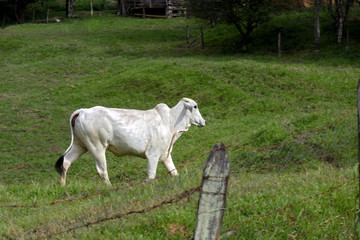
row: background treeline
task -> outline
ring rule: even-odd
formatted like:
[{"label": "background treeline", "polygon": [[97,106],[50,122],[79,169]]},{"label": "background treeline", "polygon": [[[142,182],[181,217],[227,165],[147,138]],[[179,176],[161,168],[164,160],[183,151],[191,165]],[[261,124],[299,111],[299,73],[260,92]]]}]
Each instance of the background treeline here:
[{"label": "background treeline", "polygon": [[[52,15],[63,17],[66,15],[66,5],[65,1],[57,0],[0,0],[0,14],[3,25],[7,24],[31,22],[35,20],[41,19],[45,19],[48,9],[50,10]],[[112,10],[116,11],[117,7],[117,2],[109,0],[76,0],[74,7],[76,11],[90,11],[90,4],[92,4],[93,10],[96,11]]]},{"label": "background treeline", "polygon": [[[55,0],[0,0],[0,14],[2,22],[3,27],[8,24],[31,22],[41,19],[46,19],[47,11],[50,10],[52,16],[65,17],[66,15],[66,3],[69,1]],[[113,10],[116,14],[117,5],[117,1],[109,0],[75,0],[73,6],[76,11],[90,11],[90,4],[92,4],[93,10],[96,11]]]},{"label": "background treeline", "polygon": [[[280,51],[295,51],[308,49],[313,50],[324,50],[326,46],[331,46],[332,50],[336,45],[348,49],[349,45],[355,45],[360,43],[360,5],[358,0],[220,0],[184,0],[183,4],[186,9],[185,16],[201,20],[196,24],[208,27],[206,39],[208,46],[219,47],[219,45],[229,51],[247,51],[251,50]],[[0,0],[0,17],[3,27],[13,24],[29,22],[33,23],[54,21],[60,19],[89,16],[91,10],[98,11],[93,15],[97,16],[102,14],[113,15],[119,14],[119,6],[123,0],[68,0],[64,1],[58,0]],[[349,51],[345,54],[355,54],[357,51]],[[281,47],[279,43],[279,37],[281,33]]]}]

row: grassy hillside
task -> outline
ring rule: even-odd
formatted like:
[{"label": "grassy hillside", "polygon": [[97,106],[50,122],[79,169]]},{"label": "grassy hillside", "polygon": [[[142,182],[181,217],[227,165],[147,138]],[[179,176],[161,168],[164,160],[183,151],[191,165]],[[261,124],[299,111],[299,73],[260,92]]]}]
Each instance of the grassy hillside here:
[{"label": "grassy hillside", "polygon": [[[186,47],[186,25],[198,24],[191,20],[181,19],[158,20],[109,17],[96,17],[84,19],[66,20],[59,24],[26,24],[2,29],[0,33],[0,134],[0,161],[1,165],[0,184],[0,205],[42,203],[71,198],[108,189],[98,178],[92,158],[87,153],[71,166],[68,175],[68,184],[65,188],[58,185],[59,177],[52,166],[70,143],[69,117],[75,109],[98,105],[125,108],[150,109],[160,102],[173,106],[184,96],[197,101],[207,126],[201,129],[193,127],[180,138],[173,148],[174,165],[179,166],[207,151],[216,143],[257,147],[277,144],[296,139],[313,129],[323,126],[335,120],[356,104],[356,86],[360,73],[359,62],[342,56],[336,58],[326,55],[307,53],[278,58],[270,55],[225,54],[226,50],[218,46],[201,49],[197,32],[192,33],[192,46]],[[266,164],[286,163],[326,154],[331,161],[320,159],[287,169],[232,174],[223,231],[230,231],[240,222],[252,219],[328,189],[353,178],[353,168],[356,162],[356,152],[348,149],[356,143],[356,115],[353,111],[337,124],[296,144],[271,151],[247,151],[235,148],[228,149],[233,169],[240,170]],[[205,156],[195,160],[179,170],[180,177],[175,179],[165,176],[158,181],[73,202],[33,208],[0,208],[0,238],[37,238],[65,231],[69,228],[115,214],[150,207],[190,188],[200,185]],[[57,235],[53,238],[66,239],[76,238],[97,239],[176,239],[191,238],[195,225],[198,194],[185,200],[144,214],[134,215]],[[298,206],[242,226],[232,239],[285,239],[310,230],[325,221],[354,208],[357,188],[354,181],[340,189]],[[128,185],[146,179],[146,160],[130,157],[119,158],[107,154],[110,179],[115,187]],[[347,239],[353,236],[354,213],[307,235],[312,239]],[[207,45],[214,46],[214,40],[223,29],[206,29]],[[158,175],[165,174],[165,168],[159,163]]]}]

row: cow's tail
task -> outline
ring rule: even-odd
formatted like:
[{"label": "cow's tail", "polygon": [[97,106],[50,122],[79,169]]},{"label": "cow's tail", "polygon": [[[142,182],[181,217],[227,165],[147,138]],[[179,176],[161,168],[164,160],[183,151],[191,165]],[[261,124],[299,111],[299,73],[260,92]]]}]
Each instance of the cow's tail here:
[{"label": "cow's tail", "polygon": [[74,133],[75,121],[79,115],[80,114],[80,110],[77,110],[71,115],[70,120],[71,139],[71,141],[70,145],[67,149],[61,156],[57,161],[55,165],[55,168],[60,175],[62,175],[63,174],[65,170],[63,166],[64,159],[65,155],[69,152],[73,144],[74,140]]}]

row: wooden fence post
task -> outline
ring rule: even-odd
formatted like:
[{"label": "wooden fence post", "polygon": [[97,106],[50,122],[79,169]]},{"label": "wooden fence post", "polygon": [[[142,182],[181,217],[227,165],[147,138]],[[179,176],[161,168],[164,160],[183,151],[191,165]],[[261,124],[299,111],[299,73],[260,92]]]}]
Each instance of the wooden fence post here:
[{"label": "wooden fence post", "polygon": [[90,1],[90,15],[93,16],[93,1]]},{"label": "wooden fence post", "polygon": [[187,24],[186,33],[187,43],[187,47],[189,47],[190,43],[190,28]]},{"label": "wooden fence post", "polygon": [[165,15],[167,20],[170,16],[169,11],[169,0],[166,0]]},{"label": "wooden fence post", "polygon": [[194,236],[194,240],[207,239],[205,240],[219,239],[223,215],[224,214],[228,181],[230,172],[229,161],[224,144],[218,143],[213,147],[213,151],[208,158],[203,174],[202,187],[198,207],[197,220],[195,232]]},{"label": "wooden fence post", "polygon": [[281,29],[279,29],[278,34],[278,57],[281,57],[282,55],[282,50],[281,35]]},{"label": "wooden fence post", "polygon": [[204,45],[204,38],[203,29],[204,28],[200,27],[201,37],[201,42],[202,48],[203,50],[205,46]]},{"label": "wooden fence post", "polygon": [[50,22],[49,21],[49,13],[50,9],[48,7],[47,12],[46,19],[46,23]]}]

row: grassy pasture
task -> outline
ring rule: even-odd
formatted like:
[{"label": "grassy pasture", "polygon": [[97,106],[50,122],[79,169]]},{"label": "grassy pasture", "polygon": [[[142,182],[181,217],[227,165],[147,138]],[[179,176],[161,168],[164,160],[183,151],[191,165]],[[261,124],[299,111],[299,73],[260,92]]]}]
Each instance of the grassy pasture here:
[{"label": "grassy pasture", "polygon": [[[111,17],[96,17],[84,19],[66,20],[59,24],[26,24],[2,29],[0,33],[0,161],[1,165],[0,184],[0,205],[42,203],[71,198],[109,189],[98,179],[92,157],[86,154],[71,166],[68,175],[68,186],[58,186],[59,177],[52,166],[70,142],[69,117],[75,109],[97,105],[126,108],[149,109],[161,101],[173,107],[182,97],[190,97],[197,101],[207,126],[201,129],[193,127],[178,140],[173,151],[174,164],[179,166],[207,151],[217,142],[223,142],[227,145],[265,146],[293,140],[312,130],[332,122],[356,104],[356,85],[360,74],[359,61],[351,61],[343,55],[337,57],[310,53],[285,56],[281,59],[270,55],[230,54],[220,47],[201,49],[195,34],[191,48],[186,46],[185,25],[199,24],[187,19],[158,20]],[[243,170],[242,157],[258,159],[290,160],[307,149],[311,151],[304,157],[341,152],[332,156],[331,161],[315,160],[305,164],[278,170],[232,174],[223,228],[223,233],[231,230],[240,223],[294,203],[354,178],[353,168],[356,162],[356,150],[344,151],[356,143],[356,115],[354,111],[337,124],[288,149],[284,147],[276,152],[246,152],[240,149],[228,149],[233,169]],[[0,208],[0,239],[45,238],[73,227],[116,214],[150,207],[188,189],[199,185],[206,156],[198,159],[179,170],[180,178],[163,177],[158,181],[73,202],[33,208]],[[319,229],[312,231],[319,224],[354,208],[357,189],[355,180],[336,190],[262,219],[238,225],[238,232],[228,239],[291,239],[306,231],[308,239],[348,239],[354,236],[354,214],[339,219]],[[144,214],[138,214],[53,236],[54,239],[176,239],[191,238],[195,227],[198,194],[194,195],[176,204],[171,204]],[[145,179],[146,160],[129,157],[117,158],[108,153],[108,170],[113,186],[125,186]],[[206,46],[214,46],[215,33],[226,32],[225,28],[207,29],[205,33],[209,36]],[[165,174],[165,168],[159,163],[158,175]]]}]

